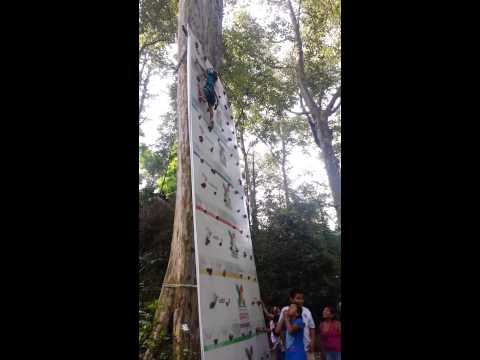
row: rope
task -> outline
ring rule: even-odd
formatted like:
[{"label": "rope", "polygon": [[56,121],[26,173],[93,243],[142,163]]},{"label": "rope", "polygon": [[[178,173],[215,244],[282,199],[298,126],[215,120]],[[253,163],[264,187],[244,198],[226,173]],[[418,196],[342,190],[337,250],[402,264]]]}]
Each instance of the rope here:
[{"label": "rope", "polygon": [[162,287],[171,287],[175,288],[180,287],[192,287],[196,288],[198,286],[195,284],[162,284]]}]

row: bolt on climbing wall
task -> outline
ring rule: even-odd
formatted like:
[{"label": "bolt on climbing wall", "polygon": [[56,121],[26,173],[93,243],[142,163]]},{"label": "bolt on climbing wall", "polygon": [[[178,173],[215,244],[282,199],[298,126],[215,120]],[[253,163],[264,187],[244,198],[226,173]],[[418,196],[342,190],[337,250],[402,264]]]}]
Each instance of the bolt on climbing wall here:
[{"label": "bolt on climbing wall", "polygon": [[270,356],[267,334],[256,330],[265,326],[247,213],[247,201],[244,191],[234,126],[234,122],[225,90],[219,78],[215,84],[215,91],[218,97],[218,105],[211,118],[206,100],[201,98],[202,90],[207,80],[207,70],[212,67],[195,36],[189,30],[187,56],[188,92],[188,109],[190,136],[195,241],[199,306],[201,347],[203,360],[268,360]]}]

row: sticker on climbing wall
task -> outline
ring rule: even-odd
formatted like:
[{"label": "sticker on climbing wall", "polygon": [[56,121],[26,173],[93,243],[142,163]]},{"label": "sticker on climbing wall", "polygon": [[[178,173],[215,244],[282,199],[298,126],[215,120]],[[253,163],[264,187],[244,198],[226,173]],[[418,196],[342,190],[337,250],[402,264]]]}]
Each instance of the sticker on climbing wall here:
[{"label": "sticker on climbing wall", "polygon": [[199,317],[202,360],[266,360],[270,357],[267,335],[258,329],[263,329],[265,322],[261,305],[261,299],[250,233],[247,208],[247,199],[244,192],[238,147],[235,132],[235,123],[230,107],[226,91],[219,75],[205,55],[202,45],[189,29],[187,56],[188,107],[194,219],[194,229],[199,309]]}]

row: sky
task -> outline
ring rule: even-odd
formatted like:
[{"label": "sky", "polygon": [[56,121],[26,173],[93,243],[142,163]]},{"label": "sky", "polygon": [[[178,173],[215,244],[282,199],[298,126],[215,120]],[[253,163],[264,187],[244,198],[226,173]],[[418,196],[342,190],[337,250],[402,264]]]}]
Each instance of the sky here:
[{"label": "sky", "polygon": [[[159,136],[158,129],[162,115],[169,111],[169,98],[168,89],[174,79],[170,76],[161,77],[160,75],[156,75],[151,78],[148,91],[154,96],[146,101],[146,108],[145,115],[147,119],[141,127],[145,136],[140,138],[140,142],[149,145],[155,144],[156,140]],[[320,152],[316,145],[313,145],[307,149],[308,154],[305,154],[303,150],[299,148],[294,149],[288,160],[291,169],[289,172],[289,179],[292,187],[294,188],[306,181],[315,181],[323,184],[328,185],[328,178],[322,161],[320,157]],[[263,1],[259,0],[254,1],[242,0],[237,1],[237,7],[243,7],[261,23],[271,19],[272,13],[266,6],[262,6]],[[226,6],[224,16],[224,26],[228,26],[232,21],[232,15],[230,9]],[[168,51],[169,57],[176,65],[176,53],[177,49],[176,45],[170,45]],[[257,154],[263,154],[267,152],[266,146],[262,144],[258,144],[255,149]],[[298,107],[295,111],[301,111]]]}]

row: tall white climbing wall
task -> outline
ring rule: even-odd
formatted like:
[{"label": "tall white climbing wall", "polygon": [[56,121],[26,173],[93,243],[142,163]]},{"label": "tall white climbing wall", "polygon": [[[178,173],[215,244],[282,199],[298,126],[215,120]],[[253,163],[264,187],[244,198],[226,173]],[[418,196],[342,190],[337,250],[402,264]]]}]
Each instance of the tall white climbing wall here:
[{"label": "tall white climbing wall", "polygon": [[239,154],[237,147],[233,117],[229,107],[225,90],[220,79],[216,83],[215,90],[219,100],[218,108],[214,112],[214,125],[210,132],[208,125],[210,117],[207,104],[199,100],[198,89],[203,87],[206,81],[205,70],[212,66],[203,53],[202,46],[189,30],[187,57],[188,87],[188,106],[192,168],[192,180],[194,215],[194,224],[197,270],[197,282],[199,298],[200,334],[203,360],[266,360],[270,358],[267,334],[256,330],[265,327],[247,214],[246,197],[243,190]]}]

